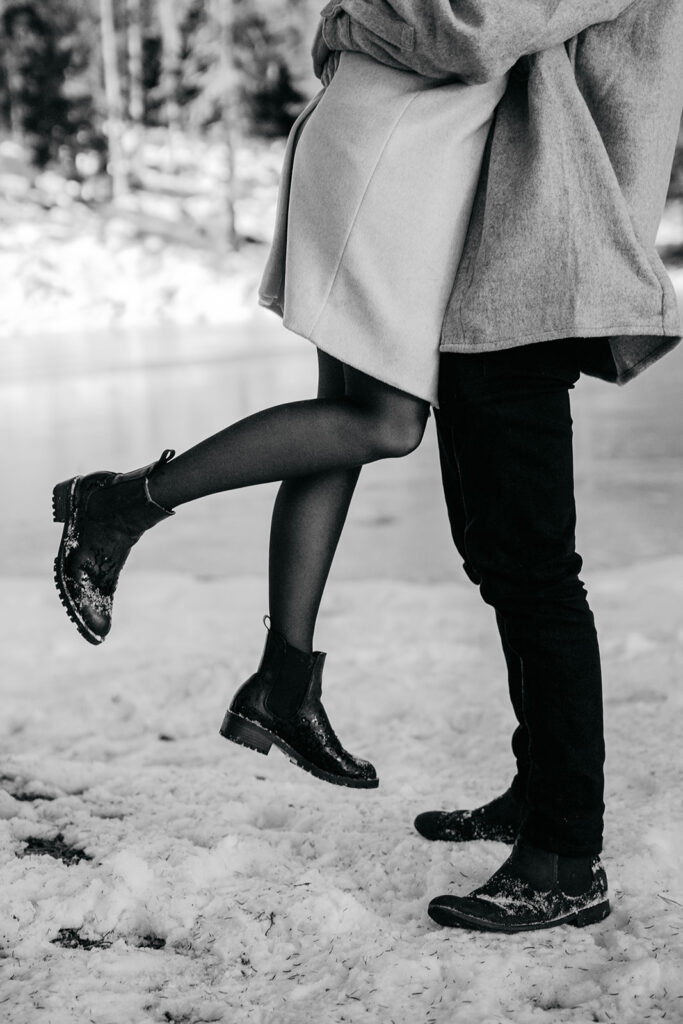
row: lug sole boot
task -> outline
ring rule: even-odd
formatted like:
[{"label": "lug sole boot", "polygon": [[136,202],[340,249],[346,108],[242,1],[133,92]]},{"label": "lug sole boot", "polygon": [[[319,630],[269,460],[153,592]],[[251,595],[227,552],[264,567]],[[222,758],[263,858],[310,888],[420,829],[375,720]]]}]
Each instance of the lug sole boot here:
[{"label": "lug sole boot", "polygon": [[483,885],[464,897],[445,895],[431,900],[428,910],[429,916],[440,925],[483,931],[512,933],[549,928],[566,924],[582,927],[604,920],[610,912],[606,874],[597,856],[569,857],[538,849],[518,840],[509,858],[495,874]]},{"label": "lug sole boot", "polygon": [[[154,502],[149,495],[148,480],[157,468],[167,463],[176,453],[166,449],[158,461],[131,473],[98,472],[82,477],[74,477],[57,484],[53,490],[53,519],[64,526],[54,566],[54,578],[59,596],[68,616],[84,639],[95,645],[102,643],[110,631],[113,599],[120,573],[133,546],[146,530],[174,514]],[[92,503],[94,494],[99,499]]]},{"label": "lug sole boot", "polygon": [[508,789],[504,793],[487,804],[472,810],[438,811],[428,811],[417,816],[414,823],[416,829],[425,839],[455,842],[462,842],[478,840],[488,840],[514,844],[525,816],[525,805]]},{"label": "lug sole boot", "polygon": [[224,738],[267,755],[274,744],[295,764],[320,779],[332,784],[356,788],[376,788],[379,782],[374,768],[369,762],[356,758],[343,748],[332,727],[321,701],[322,672],[326,655],[322,652],[307,654],[291,646],[284,638],[270,628],[259,669],[239,689],[226,713],[219,731]]}]

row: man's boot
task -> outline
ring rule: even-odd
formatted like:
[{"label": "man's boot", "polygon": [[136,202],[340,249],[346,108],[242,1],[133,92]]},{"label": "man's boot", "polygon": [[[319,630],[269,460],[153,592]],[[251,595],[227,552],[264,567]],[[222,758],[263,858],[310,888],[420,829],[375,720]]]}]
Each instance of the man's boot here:
[{"label": "man's boot", "polygon": [[472,810],[438,811],[428,811],[417,816],[414,823],[416,830],[426,839],[459,842],[477,840],[491,840],[514,844],[525,814],[525,803],[517,798],[510,788],[504,793],[487,804]]},{"label": "man's boot", "polygon": [[224,717],[220,732],[225,738],[267,755],[273,743],[295,764],[317,777],[333,784],[358,788],[374,788],[379,785],[374,767],[369,762],[355,758],[344,749],[333,730],[321,701],[322,671],[326,655],[322,652],[305,653],[291,646],[283,636],[269,629],[261,662],[257,671],[240,687]]},{"label": "man's boot", "polygon": [[155,463],[126,474],[103,471],[69,479],[56,485],[53,491],[53,517],[55,522],[63,523],[64,527],[54,567],[57,590],[68,615],[80,634],[91,644],[100,644],[110,631],[113,599],[120,573],[132,547],[147,529],[174,514],[153,501],[149,494],[148,481],[158,467],[167,463],[176,453],[167,449]]},{"label": "man's boot", "polygon": [[569,924],[580,927],[603,920],[610,913],[605,872],[597,856],[569,857],[538,849],[518,840],[509,858],[495,874],[483,885],[464,897],[446,895],[435,898],[429,904],[428,915],[438,924],[469,929],[512,933],[529,930],[535,930]]}]

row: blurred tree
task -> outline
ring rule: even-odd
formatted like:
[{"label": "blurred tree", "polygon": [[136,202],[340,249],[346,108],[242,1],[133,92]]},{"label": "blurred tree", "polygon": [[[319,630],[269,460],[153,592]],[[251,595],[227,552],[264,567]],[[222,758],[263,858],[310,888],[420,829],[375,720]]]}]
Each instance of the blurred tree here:
[{"label": "blurred tree", "polygon": [[158,0],[158,15],[161,33],[161,90],[164,98],[166,123],[170,129],[180,129],[179,85],[182,73],[182,62],[181,58],[182,42],[180,19],[184,13],[182,9],[183,5],[176,0]]},{"label": "blurred tree", "polygon": [[257,134],[272,137],[287,134],[305,99],[304,95],[294,83],[293,71],[290,65],[291,53],[301,41],[292,17],[292,4],[265,5],[265,10],[259,10],[255,5],[242,1],[237,4],[241,13],[235,24],[234,41],[236,66],[240,74],[241,96],[249,126]]},{"label": "blurred tree", "polygon": [[142,7],[141,0],[126,0],[127,28],[128,84],[128,116],[134,124],[139,125],[143,123],[145,110],[144,95],[143,40]]},{"label": "blurred tree", "polygon": [[36,164],[41,167],[56,155],[72,129],[68,115],[68,104],[63,95],[65,73],[70,57],[68,46],[64,46],[44,4],[27,2],[21,3],[16,2],[2,5],[2,54],[5,71],[5,108],[11,129],[16,138],[26,143]]},{"label": "blurred tree", "polygon": [[114,196],[119,196],[127,191],[127,172],[122,149],[122,138],[124,107],[122,90],[118,62],[118,45],[113,0],[99,0],[103,71],[104,75],[106,109],[105,126],[109,151],[108,169],[111,177]]},{"label": "blurred tree", "polygon": [[214,0],[213,14],[218,32],[220,52],[219,57],[221,105],[223,132],[226,155],[226,177],[225,210],[227,219],[226,240],[229,247],[234,250],[239,247],[239,238],[236,226],[236,153],[239,129],[238,96],[238,73],[235,61],[235,0]]},{"label": "blurred tree", "polygon": [[[287,134],[305,99],[304,93],[296,84],[296,74],[290,67],[293,53],[300,56],[307,33],[303,25],[307,5],[299,0],[233,0],[233,13],[231,18],[232,62],[235,71],[234,92],[240,120],[248,131],[269,137]],[[195,0],[190,5],[183,26],[183,66],[181,102],[190,125],[200,129],[221,121],[225,94],[221,69],[222,53],[228,44],[225,34],[216,31],[216,21],[209,3]]]},{"label": "blurred tree", "polygon": [[[226,36],[217,30],[210,0],[0,0],[0,119],[27,143],[38,165],[59,156],[61,147],[98,148],[104,123],[115,150],[115,125],[126,119],[135,124],[152,123],[200,129],[221,121],[226,94],[222,70]],[[236,76],[232,88],[241,121],[252,132],[269,136],[285,134],[313,86],[308,52],[318,0],[233,0],[231,62]]]},{"label": "blurred tree", "polygon": [[97,111],[99,100],[98,26],[93,0],[0,0],[0,119],[26,147],[36,165],[42,168],[48,160],[57,161],[68,174],[75,175],[75,159],[80,150],[102,150],[103,143]]}]

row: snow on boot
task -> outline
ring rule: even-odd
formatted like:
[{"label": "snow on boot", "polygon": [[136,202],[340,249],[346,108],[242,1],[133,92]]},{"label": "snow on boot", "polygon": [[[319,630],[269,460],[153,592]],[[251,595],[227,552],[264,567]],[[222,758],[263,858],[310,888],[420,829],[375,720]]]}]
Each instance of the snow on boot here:
[{"label": "snow on boot", "polygon": [[339,785],[358,788],[376,788],[379,782],[374,768],[369,762],[355,758],[344,749],[333,730],[321,701],[322,671],[326,655],[322,652],[305,653],[291,646],[282,635],[269,628],[264,651],[258,670],[240,687],[224,717],[220,733],[227,739],[267,755],[273,743],[295,764],[322,780]]},{"label": "snow on boot", "polygon": [[538,849],[518,839],[509,858],[489,880],[470,894],[462,897],[447,895],[437,897],[429,903],[428,914],[437,924],[468,929],[511,933],[549,928],[565,924],[581,927],[604,920],[610,912],[606,874],[597,856],[569,857]]},{"label": "snow on boot", "polygon": [[149,494],[148,480],[155,470],[172,459],[175,453],[166,449],[157,462],[126,474],[103,471],[69,479],[56,485],[53,491],[53,519],[65,525],[54,565],[57,590],[68,615],[80,634],[89,642],[96,645],[102,643],[111,628],[112,603],[120,573],[132,547],[147,529],[174,514],[154,502]]},{"label": "snow on boot", "polygon": [[459,842],[477,840],[487,840],[498,841],[513,844],[518,834],[525,814],[525,804],[520,801],[509,788],[503,794],[486,804],[473,810],[433,811],[424,812],[417,816],[414,823],[416,830],[426,839]]}]

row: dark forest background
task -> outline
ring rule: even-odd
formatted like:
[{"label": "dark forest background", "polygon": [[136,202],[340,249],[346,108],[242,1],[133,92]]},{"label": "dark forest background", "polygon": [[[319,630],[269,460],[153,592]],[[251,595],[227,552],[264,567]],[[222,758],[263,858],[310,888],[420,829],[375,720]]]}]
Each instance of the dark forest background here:
[{"label": "dark forest background", "polygon": [[[154,186],[148,172],[149,142],[164,136],[164,150],[173,149],[173,140],[207,140],[223,148],[226,211],[231,212],[230,188],[236,184],[235,153],[244,139],[284,137],[308,96],[315,90],[309,53],[319,5],[309,0],[0,0],[0,135],[15,142],[36,172],[50,168],[68,180],[70,196],[92,203]],[[237,242],[235,224],[228,224],[228,231]]]},{"label": "dark forest background", "polygon": [[[212,133],[230,141],[231,132],[268,137],[285,136],[313,85],[309,52],[318,4],[311,0],[0,0],[0,128],[27,147],[33,165],[39,168],[52,163],[77,182],[93,167],[109,170],[114,190],[124,188],[134,179],[135,136],[125,129],[160,128],[198,134]],[[674,194],[683,196],[683,161],[679,153],[673,181]]]}]

